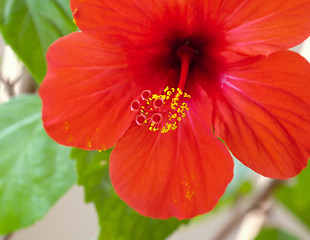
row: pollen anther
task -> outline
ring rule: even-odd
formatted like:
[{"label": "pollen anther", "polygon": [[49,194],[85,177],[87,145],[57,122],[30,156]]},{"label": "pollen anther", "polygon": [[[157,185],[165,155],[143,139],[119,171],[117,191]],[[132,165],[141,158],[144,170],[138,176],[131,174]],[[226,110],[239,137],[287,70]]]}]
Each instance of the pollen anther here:
[{"label": "pollen anther", "polygon": [[150,90],[144,90],[141,94],[139,100],[132,101],[131,106],[131,111],[138,111],[139,115],[136,117],[136,121],[137,125],[141,126],[148,123],[149,124],[149,130],[154,132],[160,130],[161,133],[166,133],[172,130],[177,129],[178,125],[182,118],[186,117],[186,113],[189,109],[186,101],[190,99],[190,95],[185,93],[179,88],[173,88],[165,87],[163,95],[152,94]]}]

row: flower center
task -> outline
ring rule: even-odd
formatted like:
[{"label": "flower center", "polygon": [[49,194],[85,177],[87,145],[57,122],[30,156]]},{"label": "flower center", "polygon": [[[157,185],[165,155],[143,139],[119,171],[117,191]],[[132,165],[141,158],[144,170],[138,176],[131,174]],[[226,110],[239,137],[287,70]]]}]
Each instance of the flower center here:
[{"label": "flower center", "polygon": [[132,101],[131,106],[131,110],[137,112],[138,114],[136,118],[136,124],[140,126],[145,124],[149,124],[149,130],[154,131],[159,131],[160,129],[161,133],[166,133],[171,130],[175,130],[178,126],[178,124],[186,115],[186,113],[189,109],[187,105],[184,101],[191,98],[191,96],[187,94],[182,92],[181,88],[172,88],[166,87],[162,95],[152,94],[150,90],[144,90],[141,94],[139,100]]},{"label": "flower center", "polygon": [[145,90],[140,94],[140,98],[132,101],[131,106],[131,111],[137,112],[136,123],[137,125],[141,126],[145,124],[149,124],[149,130],[154,131],[159,131],[160,129],[161,133],[166,133],[171,130],[175,130],[178,126],[178,124],[186,115],[186,113],[189,109],[186,100],[192,97],[188,94],[183,92],[188,76],[190,64],[194,56],[195,51],[189,46],[189,42],[186,42],[182,47],[178,49],[177,54],[181,62],[181,66],[179,83],[177,88],[171,88],[167,86],[164,90],[164,93],[160,95],[156,94],[152,94],[150,90]]}]

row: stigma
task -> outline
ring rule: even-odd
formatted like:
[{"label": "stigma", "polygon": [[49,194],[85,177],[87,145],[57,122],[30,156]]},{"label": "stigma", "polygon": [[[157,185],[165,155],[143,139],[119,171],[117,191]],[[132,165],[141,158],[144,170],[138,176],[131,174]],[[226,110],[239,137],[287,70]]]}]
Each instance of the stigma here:
[{"label": "stigma", "polygon": [[137,115],[135,121],[137,125],[141,126],[145,125],[149,125],[149,130],[154,132],[159,131],[162,133],[166,133],[172,130],[177,129],[179,123],[186,115],[186,113],[189,109],[186,100],[191,98],[191,96],[184,92],[179,88],[170,88],[167,86],[164,91],[161,95],[156,94],[152,94],[150,90],[145,90],[140,94],[140,98],[133,100],[130,107],[132,112],[137,112]]}]

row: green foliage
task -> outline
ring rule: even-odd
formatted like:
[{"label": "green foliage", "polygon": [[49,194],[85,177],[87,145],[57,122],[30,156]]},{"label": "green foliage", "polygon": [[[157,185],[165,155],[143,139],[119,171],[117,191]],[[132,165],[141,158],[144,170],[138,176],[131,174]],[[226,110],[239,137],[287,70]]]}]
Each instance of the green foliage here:
[{"label": "green foliage", "polygon": [[25,64],[39,84],[42,80],[46,71],[45,54],[50,44],[58,38],[76,30],[76,27],[73,22],[69,6],[69,0],[0,0],[0,29],[5,40],[12,48],[19,57]]},{"label": "green foliage", "polygon": [[99,222],[101,229],[99,240],[139,240],[143,239],[154,240],[160,240],[164,239],[176,229],[181,224],[187,221],[179,221],[175,219],[163,220],[159,220],[143,217],[130,208],[122,201],[117,196],[110,181],[109,174],[109,157],[111,150],[108,150],[104,152],[87,152],[82,150],[74,149],[71,157],[77,160],[78,183],[84,186],[85,190],[85,196],[86,202],[94,202],[99,216]]},{"label": "green foliage", "polygon": [[299,239],[286,232],[282,230],[270,228],[265,228],[267,229],[263,229],[260,233],[255,239],[256,240],[297,240]]},{"label": "green foliage", "polygon": [[294,180],[287,185],[280,187],[276,193],[277,198],[281,201],[309,227],[310,227],[310,196],[309,192],[310,174],[310,166],[309,166],[301,172]]},{"label": "green foliage", "polygon": [[253,188],[252,184],[248,181],[244,181],[246,182],[243,182],[241,186],[240,185],[239,193],[242,197],[243,196],[251,192]]},{"label": "green foliage", "polygon": [[50,208],[73,184],[76,178],[74,165],[70,160],[70,149],[59,145],[53,142],[46,134],[42,126],[41,117],[41,106],[39,98],[33,95],[26,95],[11,100],[10,102],[0,105],[0,194],[0,234],[5,234],[30,225],[44,216]]}]

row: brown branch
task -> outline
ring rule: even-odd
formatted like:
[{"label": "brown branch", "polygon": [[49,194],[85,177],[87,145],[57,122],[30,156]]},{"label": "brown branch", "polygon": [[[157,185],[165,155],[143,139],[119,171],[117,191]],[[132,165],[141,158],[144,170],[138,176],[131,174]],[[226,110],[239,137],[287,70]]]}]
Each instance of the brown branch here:
[{"label": "brown branch", "polygon": [[23,75],[22,73],[13,81],[8,80],[10,79],[5,79],[1,76],[1,72],[0,75],[0,81],[3,85],[4,86],[4,90],[5,90],[9,97],[11,97],[15,95],[15,91],[14,89],[16,85],[21,79]]},{"label": "brown branch", "polygon": [[[16,77],[13,81],[10,79],[4,79],[1,75],[1,71],[0,74],[0,84],[1,82],[4,87],[4,90],[9,97],[12,97],[18,95],[22,93],[35,93],[36,91],[36,86],[32,78],[25,69],[24,67],[18,77]],[[19,85],[17,90],[16,87],[17,85]]]},{"label": "brown branch", "polygon": [[13,237],[13,233],[11,233],[7,235],[1,240],[9,240]]},{"label": "brown branch", "polygon": [[[265,201],[271,196],[273,192],[279,185],[283,183],[284,182],[280,180],[272,179],[264,188],[259,191],[247,205],[248,206],[242,209],[223,227],[221,231],[214,239],[215,240],[223,240],[243,219],[248,213],[254,210],[259,208],[261,204]],[[246,204],[246,201],[242,201],[242,204]]]}]

